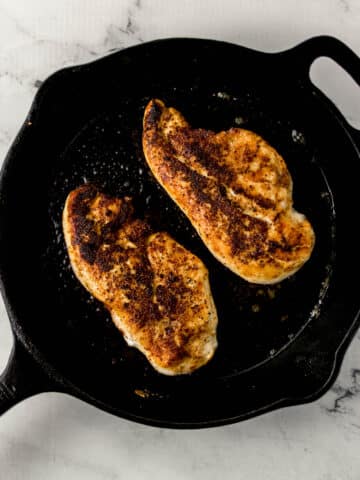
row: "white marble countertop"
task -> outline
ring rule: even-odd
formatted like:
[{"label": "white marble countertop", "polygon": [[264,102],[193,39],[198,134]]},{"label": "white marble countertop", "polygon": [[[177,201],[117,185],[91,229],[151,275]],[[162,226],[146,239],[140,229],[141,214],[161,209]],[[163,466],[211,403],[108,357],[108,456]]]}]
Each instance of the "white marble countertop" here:
[{"label": "white marble countertop", "polygon": [[[145,479],[153,476],[159,479],[197,479],[342,480],[360,480],[360,336],[358,332],[347,353],[338,380],[329,392],[315,403],[277,411],[240,424],[203,431],[174,431],[146,427],[113,417],[68,396],[57,394],[43,394],[22,402],[0,418],[0,478],[8,480],[44,480],[65,478],[69,480]],[[314,35],[331,34],[343,40],[360,56],[360,2],[356,0],[320,0],[313,2],[294,0],[182,0],[64,0],[57,2],[41,0],[0,0],[0,160],[4,157],[27,112],[40,80],[63,66],[98,58],[112,48],[118,48],[161,37],[174,36],[193,36],[221,39],[268,51],[282,50]],[[360,127],[360,91],[347,76],[328,60],[318,60],[312,71],[312,78],[330,95],[353,125]],[[11,336],[6,314],[1,301],[0,306],[0,370],[5,365],[11,346]]]}]

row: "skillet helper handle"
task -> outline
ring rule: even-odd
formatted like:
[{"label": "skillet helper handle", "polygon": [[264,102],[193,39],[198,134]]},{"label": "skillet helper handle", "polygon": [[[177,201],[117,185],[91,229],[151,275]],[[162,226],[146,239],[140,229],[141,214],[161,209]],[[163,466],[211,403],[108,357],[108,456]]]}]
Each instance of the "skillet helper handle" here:
[{"label": "skillet helper handle", "polygon": [[323,57],[329,57],[341,66],[353,79],[360,87],[360,59],[358,55],[343,42],[331,36],[319,36],[308,39],[296,47],[298,62],[306,67],[308,72],[312,63],[316,58]]},{"label": "skillet helper handle", "polygon": [[[330,36],[320,36],[311,38],[296,47],[298,55],[297,56],[298,67],[303,68],[305,66],[306,70],[306,74],[308,74],[311,65],[316,58],[323,57],[329,57],[342,67],[353,79],[360,87],[360,58],[353,50],[340,40]],[[360,151],[360,130],[353,127],[351,127],[355,141]]]},{"label": "skillet helper handle", "polygon": [[20,343],[16,338],[9,358],[8,363],[0,377],[0,416],[13,406],[26,398],[35,394],[51,390],[49,379],[40,367]]}]

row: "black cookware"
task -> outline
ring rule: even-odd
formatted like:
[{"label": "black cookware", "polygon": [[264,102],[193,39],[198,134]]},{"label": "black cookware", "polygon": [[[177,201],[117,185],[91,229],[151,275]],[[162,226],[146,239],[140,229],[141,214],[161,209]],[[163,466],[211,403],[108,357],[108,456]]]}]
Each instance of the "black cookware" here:
[{"label": "black cookware", "polygon": [[[346,349],[359,324],[359,287],[348,272],[359,271],[360,256],[354,226],[358,217],[358,176],[360,132],[349,126],[337,109],[309,80],[309,68],[314,59],[322,55],[334,59],[360,84],[360,60],[347,46],[332,37],[317,37],[281,53],[263,53],[228,43],[195,39],[165,39],[122,50],[89,64],[63,69],[46,80],[38,91],[30,111],[2,166],[0,190],[0,258],[1,288],[14,335],[14,349],[0,384],[0,413],[28,396],[45,391],[66,392],[119,416],[150,425],[187,428],[206,427],[239,421],[273,409],[315,400],[329,388],[337,374]],[[317,243],[310,261],[294,276],[275,286],[264,287],[246,283],[222,266],[210,255],[183,214],[156,183],[144,161],[141,146],[142,116],[146,103],[154,96],[179,109],[193,126],[221,130],[235,125],[254,130],[268,140],[285,158],[294,181],[294,204],[313,223]],[[61,214],[67,192],[85,182],[94,181],[110,194],[133,196],[139,215],[148,214],[157,228],[166,230],[206,263],[219,316],[219,347],[213,361],[190,376],[168,377],[156,373],[138,351],[127,346],[113,325],[106,310],[85,291],[71,272],[61,230]]]}]

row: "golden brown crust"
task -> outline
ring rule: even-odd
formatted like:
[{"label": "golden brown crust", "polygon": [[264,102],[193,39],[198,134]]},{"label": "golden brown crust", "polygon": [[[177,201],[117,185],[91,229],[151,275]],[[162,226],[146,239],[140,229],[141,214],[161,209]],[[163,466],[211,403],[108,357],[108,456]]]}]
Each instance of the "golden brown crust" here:
[{"label": "golden brown crust", "polygon": [[185,249],[165,233],[153,233],[147,222],[134,218],[131,199],[127,197],[120,199],[104,195],[93,185],[86,184],[69,193],[63,213],[63,226],[66,243],[74,272],[82,284],[109,309],[114,322],[129,343],[140,349],[158,371],[168,374],[189,373],[203,365],[211,358],[216,347],[216,331],[217,317],[210,290],[207,270],[200,260]]},{"label": "golden brown crust", "polygon": [[236,128],[217,133],[201,129],[192,129],[177,109],[169,108],[160,100],[152,100],[146,107],[144,117],[143,146],[146,159],[155,177],[188,217],[204,242],[217,259],[246,280],[257,283],[275,283],[297,271],[310,258],[315,238],[311,225],[304,217],[292,208],[292,181],[283,158],[259,136],[247,130]]}]

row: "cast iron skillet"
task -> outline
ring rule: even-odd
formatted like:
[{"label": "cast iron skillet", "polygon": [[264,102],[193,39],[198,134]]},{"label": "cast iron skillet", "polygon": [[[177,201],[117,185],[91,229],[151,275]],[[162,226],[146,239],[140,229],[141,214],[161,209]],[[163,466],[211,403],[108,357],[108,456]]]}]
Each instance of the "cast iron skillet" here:
[{"label": "cast iron skillet", "polygon": [[[207,427],[239,421],[279,407],[313,401],[328,389],[336,377],[345,351],[359,324],[359,290],[357,284],[348,280],[348,269],[360,270],[358,243],[352,224],[358,216],[358,176],[360,133],[348,125],[337,109],[309,80],[309,68],[315,57],[328,56],[340,64],[360,84],[360,60],[347,46],[332,37],[316,37],[284,52],[269,54],[222,42],[193,39],[165,39],[122,50],[92,63],[59,71],[46,80],[37,93],[30,112],[3,165],[0,194],[0,256],[1,288],[14,334],[14,349],[0,384],[0,413],[28,396],[45,391],[66,392],[119,416],[150,425],[184,428]],[[274,145],[285,158],[294,180],[295,207],[311,220],[318,238],[311,260],[293,277],[276,286],[264,287],[248,284],[227,270],[210,255],[185,217],[155,182],[144,161],[141,148],[141,125],[144,106],[154,96],[181,110],[193,126],[219,130],[239,125],[257,132]],[[209,268],[211,285],[219,315],[219,348],[213,360],[193,375],[172,378],[157,374],[137,350],[127,347],[103,307],[84,290],[71,273],[64,246],[60,223],[63,204],[69,191],[86,181],[94,181],[112,195],[133,195],[139,215],[149,214],[155,227],[167,231],[202,259]]]}]

